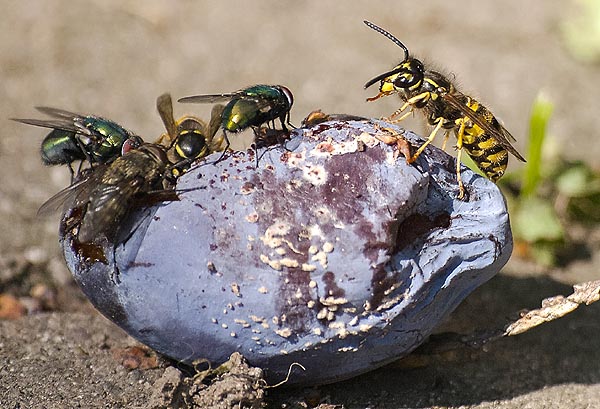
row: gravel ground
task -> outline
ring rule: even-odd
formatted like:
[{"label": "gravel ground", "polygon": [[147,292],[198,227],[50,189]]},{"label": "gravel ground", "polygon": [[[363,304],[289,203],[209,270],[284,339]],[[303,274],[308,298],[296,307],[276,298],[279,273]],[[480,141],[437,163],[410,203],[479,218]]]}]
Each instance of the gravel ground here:
[{"label": "gravel ground", "polygon": [[[361,88],[367,80],[393,66],[402,57],[399,49],[362,25],[362,19],[369,19],[400,37],[415,54],[456,74],[458,84],[494,110],[517,138],[517,149],[525,151],[529,109],[538,91],[543,90],[555,103],[550,146],[600,168],[600,144],[594,142],[600,105],[593,89],[600,81],[600,69],[573,61],[561,41],[560,24],[575,13],[575,3],[544,0],[491,2],[434,0],[426,3],[348,1],[340,3],[277,1],[165,2],[103,1],[1,1],[4,18],[0,20],[0,129],[0,172],[4,175],[0,187],[0,293],[19,296],[31,310],[51,310],[0,323],[0,408],[56,408],[159,407],[176,395],[173,385],[184,385],[174,367],[161,359],[150,369],[142,369],[148,357],[133,365],[124,362],[121,352],[136,343],[90,308],[73,282],[57,249],[57,217],[36,218],[37,207],[70,182],[66,169],[44,168],[38,156],[43,131],[7,120],[12,117],[38,117],[32,106],[43,105],[109,117],[150,140],[162,133],[162,125],[154,107],[156,97],[167,90],[175,96],[231,91],[256,83],[286,84],[296,96],[291,122],[298,124],[311,109],[378,117],[395,111],[399,100],[390,97],[367,105],[365,98],[374,94]],[[248,405],[265,402],[275,407],[300,407],[321,404],[321,408],[405,407],[502,408],[597,408],[600,394],[600,306],[591,305],[559,321],[513,339],[503,339],[480,351],[454,356],[416,369],[397,364],[339,384],[308,390],[266,389],[264,398],[256,394]],[[561,269],[546,270],[520,261],[511,261],[502,273],[469,297],[443,329],[465,332],[495,326],[520,308],[536,308],[543,297],[569,293],[571,283],[597,279],[600,262],[600,231],[569,232],[585,244],[587,256]],[[211,107],[176,105],[176,114],[193,113],[206,117]],[[422,129],[419,121],[405,124],[416,130]]]}]

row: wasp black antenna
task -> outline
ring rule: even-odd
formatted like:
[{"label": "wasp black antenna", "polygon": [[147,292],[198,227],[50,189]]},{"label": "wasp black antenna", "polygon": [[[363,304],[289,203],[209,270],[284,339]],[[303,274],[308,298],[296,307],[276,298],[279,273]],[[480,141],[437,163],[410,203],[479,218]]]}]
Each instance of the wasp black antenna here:
[{"label": "wasp black antenna", "polygon": [[407,47],[398,39],[393,35],[387,31],[380,27],[366,20],[362,21],[369,27],[375,31],[383,35],[389,39],[404,50],[405,56],[405,61],[409,56],[409,52]]},{"label": "wasp black antenna", "polygon": [[384,73],[372,79],[365,84],[364,87],[366,89],[368,88],[377,82],[378,82],[386,78],[399,73],[406,69],[402,67],[399,67]]}]

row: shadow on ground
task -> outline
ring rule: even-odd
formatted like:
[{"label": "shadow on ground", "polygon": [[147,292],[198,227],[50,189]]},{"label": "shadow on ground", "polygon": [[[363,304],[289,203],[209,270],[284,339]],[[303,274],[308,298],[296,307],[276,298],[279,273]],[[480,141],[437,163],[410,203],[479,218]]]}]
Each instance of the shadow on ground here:
[{"label": "shadow on ground", "polygon": [[[584,307],[563,319],[542,326],[522,335],[493,342],[478,350],[465,348],[442,357],[434,357],[426,367],[410,369],[403,367],[403,360],[351,380],[300,392],[282,389],[272,392],[271,399],[278,404],[289,401],[289,393],[299,399],[304,395],[310,396],[317,395],[331,403],[352,407],[396,407],[427,408],[432,406],[451,407],[475,407],[487,401],[505,401],[555,385],[568,384],[595,384],[600,382],[600,325],[597,318],[600,313],[600,304]],[[573,291],[571,287],[547,278],[521,278],[498,276],[479,289],[462,304],[446,325],[444,329],[468,333],[474,330],[495,328],[514,316],[519,308],[535,309],[543,298],[559,294],[568,295]]]}]

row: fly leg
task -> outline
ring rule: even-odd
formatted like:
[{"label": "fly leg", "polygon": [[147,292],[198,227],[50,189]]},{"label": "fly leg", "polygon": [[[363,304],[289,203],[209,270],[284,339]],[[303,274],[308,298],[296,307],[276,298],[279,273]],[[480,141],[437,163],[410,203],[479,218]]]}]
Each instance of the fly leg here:
[{"label": "fly leg", "polygon": [[225,143],[225,149],[224,147],[223,152],[220,156],[213,164],[216,164],[223,160],[230,146],[230,142],[225,131],[223,129],[223,139]]}]

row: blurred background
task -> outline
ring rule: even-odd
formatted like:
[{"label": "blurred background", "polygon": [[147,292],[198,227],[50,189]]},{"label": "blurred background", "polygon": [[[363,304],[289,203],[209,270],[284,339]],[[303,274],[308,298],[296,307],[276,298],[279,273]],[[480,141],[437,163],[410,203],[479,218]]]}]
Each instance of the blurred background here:
[{"label": "blurred background", "polygon": [[[0,1],[4,16],[0,22],[0,126],[3,132],[0,141],[0,283],[2,291],[25,292],[37,281],[47,281],[54,286],[71,285],[70,276],[63,264],[57,244],[57,217],[36,218],[36,210],[45,200],[69,184],[69,172],[63,167],[43,167],[38,146],[48,131],[11,121],[7,118],[42,117],[33,106],[42,105],[108,117],[152,142],[164,130],[155,108],[155,97],[168,90],[176,98],[194,94],[228,92],[258,83],[285,84],[296,96],[291,121],[297,125],[312,109],[377,117],[388,115],[400,106],[398,98],[388,97],[368,104],[365,99],[378,93],[375,86],[365,92],[363,83],[399,63],[403,51],[361,23],[366,18],[399,37],[416,56],[454,78],[462,90],[485,103],[517,138],[516,148],[527,156],[532,106],[541,91],[554,112],[546,127],[541,166],[561,161],[581,160],[592,173],[598,171],[600,151],[597,121],[600,104],[597,91],[600,81],[597,1],[567,1],[547,0],[484,2],[473,0],[428,2],[424,5],[405,1],[387,1],[328,3],[317,1],[266,1],[254,4],[244,1],[151,1],[93,0],[75,1]],[[527,238],[521,252],[535,263],[525,265],[530,273],[547,273],[560,266],[560,281],[575,282],[596,277],[599,263],[597,228],[563,231],[559,243],[573,237],[585,238],[586,247],[578,258],[561,263],[557,258],[537,264],[526,246],[536,239]],[[175,105],[176,117],[188,113],[208,118],[210,105]],[[404,125],[426,135],[423,123],[418,116]],[[518,176],[522,165],[512,158],[508,170]],[[518,177],[510,178],[517,200],[520,187]],[[558,214],[558,222],[564,224],[564,215]]]},{"label": "blurred background", "polygon": [[[543,91],[554,107],[544,148],[552,153],[545,162],[555,161],[557,151],[569,159],[581,159],[593,169],[600,167],[597,118],[600,108],[597,92],[600,79],[598,40],[595,1],[532,0],[525,3],[514,0],[483,3],[475,0],[418,2],[346,1],[342,4],[317,1],[266,1],[255,4],[242,1],[147,1],[143,3],[122,0],[42,1],[0,1],[4,16],[0,22],[0,126],[3,132],[0,141],[0,232],[0,253],[4,258],[12,254],[23,254],[35,261],[49,260],[57,256],[56,219],[37,219],[35,213],[40,204],[70,182],[67,169],[43,167],[39,157],[39,145],[46,131],[7,120],[12,117],[41,117],[32,107],[42,105],[108,117],[151,141],[164,131],[155,109],[155,97],[168,90],[176,98],[192,94],[228,92],[256,83],[285,84],[296,96],[291,120],[297,125],[312,109],[377,117],[391,114],[399,105],[398,98],[390,97],[367,104],[364,99],[377,93],[375,87],[365,92],[362,85],[374,76],[393,67],[403,55],[398,47],[362,24],[363,19],[371,20],[400,38],[415,55],[453,76],[462,89],[490,107],[517,139],[516,147],[526,155],[531,107],[539,91]],[[176,115],[191,113],[208,118],[210,106],[175,104]],[[425,133],[420,120],[406,123],[406,127]],[[512,159],[509,172],[522,166]]]},{"label": "blurred background", "polygon": [[[546,186],[553,173],[545,165],[577,162],[586,172],[576,181],[586,194],[597,194],[600,147],[598,140],[600,62],[597,1],[515,0],[484,2],[474,0],[417,2],[363,1],[326,2],[318,1],[144,1],[114,0],[50,1],[34,0],[26,2],[1,0],[0,28],[0,174],[0,291],[25,297],[38,282],[63,290],[73,285],[57,246],[58,217],[38,218],[35,213],[42,203],[69,183],[69,172],[63,167],[43,167],[38,146],[48,131],[14,122],[8,118],[41,118],[34,105],[49,106],[107,117],[151,141],[164,131],[155,108],[155,97],[168,90],[175,98],[195,94],[229,92],[254,84],[285,84],[296,96],[291,121],[297,125],[312,110],[378,117],[388,115],[399,107],[399,99],[390,96],[368,104],[365,99],[378,93],[374,87],[365,92],[363,83],[398,64],[403,52],[391,42],[366,27],[361,20],[368,19],[399,37],[417,57],[454,77],[462,90],[486,104],[517,139],[516,148],[527,157],[533,106],[541,91],[553,115],[542,115],[543,152],[536,164],[538,176],[528,197],[537,196],[548,202],[561,234],[518,237],[517,248],[525,264],[513,260],[506,271],[516,274],[554,274],[555,279],[568,283],[598,278],[600,237],[594,219],[583,214],[574,225],[566,212],[571,198]],[[520,206],[522,165],[511,158],[506,188],[511,205]],[[538,257],[533,245],[538,241],[556,243],[572,257]],[[208,118],[211,106],[175,104],[176,117],[188,113]],[[425,134],[420,120],[404,125]],[[67,301],[58,305],[58,309],[69,310]]]},{"label": "blurred background", "polygon": [[[510,206],[515,240],[514,256],[502,273],[469,297],[457,312],[461,323],[451,328],[468,331],[502,321],[517,308],[536,308],[543,297],[570,292],[569,284],[596,279],[600,268],[600,151],[598,119],[600,112],[600,0],[418,1],[347,0],[340,2],[277,0],[253,2],[242,0],[209,1],[57,0],[0,0],[0,181],[0,318],[15,318],[41,311],[91,311],[66,269],[58,245],[58,216],[39,218],[35,213],[43,202],[70,183],[69,171],[64,167],[44,167],[40,159],[40,141],[50,131],[17,123],[8,118],[43,118],[33,106],[49,106],[109,118],[153,142],[164,130],[155,107],[156,96],[168,91],[176,98],[195,94],[229,92],[254,84],[286,84],[296,97],[290,118],[297,126],[312,109],[372,117],[387,116],[400,106],[399,98],[389,97],[368,104],[365,99],[377,93],[376,87],[364,91],[364,82],[395,66],[402,57],[402,50],[361,23],[366,18],[391,32],[429,65],[450,75],[463,90],[488,106],[517,139],[515,146],[528,160],[526,167],[512,158],[502,186]],[[334,402],[346,393],[387,398],[393,389],[403,405],[415,406],[420,395],[428,404],[465,404],[513,397],[525,391],[547,392],[546,385],[565,384],[554,396],[570,396],[572,383],[599,385],[600,374],[592,354],[599,352],[597,310],[592,306],[570,321],[503,344],[471,370],[450,367],[447,372],[399,372],[393,379],[383,370],[328,390]],[[211,105],[175,105],[175,115],[192,114],[208,119]],[[402,125],[427,136],[419,117]],[[25,328],[32,324],[26,319],[14,323]],[[478,373],[480,386],[473,387],[473,373]],[[405,379],[404,389],[397,389],[396,379]],[[590,402],[597,402],[597,392],[589,392]],[[414,392],[417,377],[422,388]]]}]

